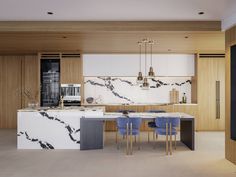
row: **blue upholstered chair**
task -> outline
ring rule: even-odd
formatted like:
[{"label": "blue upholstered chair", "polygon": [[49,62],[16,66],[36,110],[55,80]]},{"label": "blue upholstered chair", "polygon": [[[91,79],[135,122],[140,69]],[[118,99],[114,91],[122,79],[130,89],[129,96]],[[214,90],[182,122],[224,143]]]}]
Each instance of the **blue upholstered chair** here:
[{"label": "blue upholstered chair", "polygon": [[[139,136],[139,150],[140,148],[140,129],[142,121],[141,118],[135,117],[120,117],[116,119],[117,123],[117,126],[118,134],[125,136],[126,136],[126,154],[128,154],[130,150],[130,154],[132,154],[133,148],[133,144],[132,136]],[[119,148],[118,137],[117,139],[117,148]],[[129,140],[130,142],[130,149],[129,146]]]},{"label": "blue upholstered chair", "polygon": [[[176,148],[176,143],[177,127],[179,127],[180,122],[180,118],[178,117],[159,117],[155,119],[156,128],[155,129],[155,133],[159,135],[165,135],[166,137],[166,154],[168,155],[169,150],[170,152],[171,155],[172,153],[172,135],[176,136],[175,137],[175,150]],[[170,136],[170,149],[168,146],[168,136]]]},{"label": "blue upholstered chair", "polygon": [[[155,135],[155,128],[157,128],[156,125],[155,121],[151,121],[149,122],[148,123],[148,129],[149,127],[148,132],[148,142],[150,142],[150,129],[153,129],[153,139],[154,141],[157,135],[156,133]],[[161,110],[150,110],[146,112],[150,113],[164,113],[167,111]]]},{"label": "blue upholstered chair", "polygon": [[[117,113],[127,113],[128,116],[128,113],[135,113],[135,111],[133,110],[124,109],[121,109],[116,111]],[[118,140],[117,137],[118,139],[118,133],[116,128],[116,138],[115,139],[117,144]],[[123,140],[125,137],[125,135],[123,135]],[[136,141],[136,136],[135,138],[135,143]],[[124,114],[122,115],[125,116]]]}]

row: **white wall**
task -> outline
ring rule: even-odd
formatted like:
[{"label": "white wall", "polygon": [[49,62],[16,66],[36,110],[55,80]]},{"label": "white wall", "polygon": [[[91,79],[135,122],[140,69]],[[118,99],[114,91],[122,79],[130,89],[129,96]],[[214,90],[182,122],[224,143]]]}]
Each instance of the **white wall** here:
[{"label": "white wall", "polygon": [[[139,54],[83,54],[83,75],[86,76],[137,76],[139,69]],[[157,76],[194,76],[194,54],[153,54],[153,65],[154,71]],[[147,73],[150,65],[150,57],[148,54],[147,61]],[[142,71],[144,75],[144,62],[145,60],[143,55],[142,58]]]}]

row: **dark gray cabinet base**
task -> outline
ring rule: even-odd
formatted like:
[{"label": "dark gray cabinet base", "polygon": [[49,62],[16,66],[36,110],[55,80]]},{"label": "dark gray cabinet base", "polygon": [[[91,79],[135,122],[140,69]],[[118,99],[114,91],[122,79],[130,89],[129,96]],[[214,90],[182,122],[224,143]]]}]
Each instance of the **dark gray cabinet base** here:
[{"label": "dark gray cabinet base", "polygon": [[80,121],[80,128],[81,126],[80,133],[80,149],[83,150],[101,149],[103,148],[103,122],[105,121],[99,120],[90,120],[85,118],[81,118]]}]

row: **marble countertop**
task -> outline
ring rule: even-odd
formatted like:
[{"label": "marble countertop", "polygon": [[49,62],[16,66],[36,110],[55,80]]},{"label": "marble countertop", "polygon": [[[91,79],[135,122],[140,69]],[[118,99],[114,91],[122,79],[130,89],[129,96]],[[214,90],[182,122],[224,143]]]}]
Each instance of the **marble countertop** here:
[{"label": "marble countertop", "polygon": [[[147,119],[150,120],[159,117],[178,117],[182,119],[194,119],[194,116],[184,113],[180,112],[164,113],[152,113],[140,112],[138,113],[131,113],[130,112],[129,117],[139,117],[143,119]],[[86,117],[86,119],[94,119],[111,120],[115,119],[114,120],[118,117],[123,117],[122,113],[110,112],[105,112],[103,116],[99,117]]]},{"label": "marble countertop", "polygon": [[58,107],[52,108],[48,107],[44,107],[32,108],[26,108],[18,110],[18,112],[30,112],[45,111],[86,111],[84,112],[89,111],[100,111],[104,112],[105,111],[105,107],[101,106],[86,107],[84,106],[72,106],[70,107],[62,107],[64,108]]},{"label": "marble countertop", "polygon": [[91,103],[93,104],[84,103],[81,105],[86,106],[140,106],[155,105],[161,106],[174,105],[197,105],[197,103],[187,103],[183,104],[179,103],[178,104],[164,103],[142,103],[126,104],[111,103],[103,104],[97,104]]}]

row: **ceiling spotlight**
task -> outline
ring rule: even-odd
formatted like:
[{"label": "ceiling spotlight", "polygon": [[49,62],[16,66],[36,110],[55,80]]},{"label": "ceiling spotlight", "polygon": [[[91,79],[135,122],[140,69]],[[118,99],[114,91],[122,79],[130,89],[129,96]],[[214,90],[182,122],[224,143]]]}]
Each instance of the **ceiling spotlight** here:
[{"label": "ceiling spotlight", "polygon": [[49,15],[53,15],[54,13],[50,11],[46,13]]},{"label": "ceiling spotlight", "polygon": [[197,14],[202,15],[205,13],[202,11]]},{"label": "ceiling spotlight", "polygon": [[169,53],[171,50],[172,49],[168,49]]},{"label": "ceiling spotlight", "polygon": [[66,39],[67,39],[67,36],[64,36],[61,38]]}]

